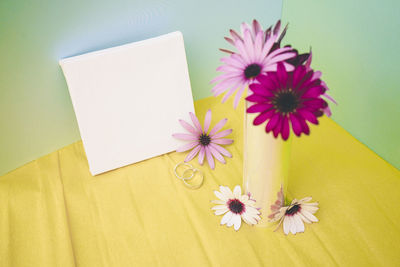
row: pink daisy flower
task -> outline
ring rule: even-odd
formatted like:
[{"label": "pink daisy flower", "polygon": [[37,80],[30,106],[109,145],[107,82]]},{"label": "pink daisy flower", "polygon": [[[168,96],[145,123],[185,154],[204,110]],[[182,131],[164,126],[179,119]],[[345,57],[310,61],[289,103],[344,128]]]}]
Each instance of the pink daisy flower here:
[{"label": "pink daisy flower", "polygon": [[223,138],[232,133],[232,129],[220,131],[227,121],[226,118],[220,121],[209,131],[211,120],[211,110],[208,110],[205,117],[204,127],[203,129],[197,117],[193,113],[189,113],[194,126],[182,120],[179,120],[180,124],[190,133],[179,133],[173,134],[173,137],[190,142],[178,148],[176,151],[179,152],[192,151],[185,157],[185,162],[190,162],[198,153],[198,160],[200,165],[203,165],[205,156],[212,170],[215,168],[214,157],[224,165],[226,162],[223,156],[232,157],[231,153],[220,145],[228,145],[233,143],[232,139]]},{"label": "pink daisy flower", "polygon": [[288,72],[283,63],[279,63],[276,72],[268,72],[268,75],[261,75],[257,77],[257,83],[252,83],[249,88],[254,93],[245,99],[251,102],[255,103],[247,109],[247,113],[260,113],[253,121],[253,125],[259,125],[267,121],[265,129],[267,133],[272,131],[276,138],[280,133],[284,140],[288,139],[290,132],[290,124],[297,137],[302,133],[309,134],[309,128],[307,121],[315,124],[319,124],[317,118],[323,115],[323,111],[327,106],[327,102],[320,97],[325,93],[326,89],[319,78],[314,78],[319,75],[312,70],[303,65],[297,66],[293,72]]},{"label": "pink daisy flower", "polygon": [[225,102],[231,95],[237,91],[234,102],[234,107],[236,108],[244,91],[249,84],[252,84],[259,75],[272,71],[276,71],[278,62],[282,62],[288,70],[293,70],[294,66],[284,61],[296,56],[298,54],[292,51],[292,47],[279,48],[281,39],[284,35],[286,28],[282,34],[279,34],[280,26],[280,22],[277,23],[273,30],[270,29],[263,31],[259,23],[255,20],[252,27],[244,22],[241,27],[242,36],[231,29],[232,39],[227,37],[225,39],[239,51],[237,52],[221,49],[225,52],[228,52],[229,56],[222,58],[223,65],[216,69],[223,73],[211,81],[211,83],[216,83],[212,90],[214,97],[226,92],[222,102]]}]

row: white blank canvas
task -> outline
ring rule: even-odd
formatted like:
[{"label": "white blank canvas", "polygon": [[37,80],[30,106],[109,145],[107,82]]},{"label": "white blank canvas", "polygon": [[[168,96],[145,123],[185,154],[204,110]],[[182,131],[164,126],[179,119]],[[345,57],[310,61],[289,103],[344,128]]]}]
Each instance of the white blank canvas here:
[{"label": "white blank canvas", "polygon": [[180,143],[171,136],[173,133],[182,131],[177,119],[189,120],[189,111],[194,112],[194,108],[184,46],[183,37],[179,31],[146,40],[86,54],[61,60],[60,63],[66,79],[89,164],[90,171],[94,175],[137,162],[175,150]]}]

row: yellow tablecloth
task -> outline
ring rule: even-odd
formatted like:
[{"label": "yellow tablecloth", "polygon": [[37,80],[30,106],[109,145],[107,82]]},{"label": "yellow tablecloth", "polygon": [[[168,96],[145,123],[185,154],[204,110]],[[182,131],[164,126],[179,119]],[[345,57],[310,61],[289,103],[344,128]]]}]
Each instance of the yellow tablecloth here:
[{"label": "yellow tablecloth", "polygon": [[[227,126],[234,129],[232,136],[236,142],[226,148],[234,155],[225,165],[218,163],[214,172],[206,165],[200,167],[205,173],[205,184],[198,190],[187,189],[173,174],[173,166],[184,159],[185,153],[171,153],[94,177],[90,175],[82,143],[78,142],[30,163],[0,178],[0,266],[227,266],[400,266],[400,207],[399,203],[400,187],[400,173],[328,118],[322,118],[320,126],[312,128],[310,137],[294,138],[288,191],[291,197],[311,196],[320,203],[320,210],[315,214],[320,220],[319,224],[306,225],[306,233],[286,236],[280,230],[274,233],[271,229],[254,227],[244,224],[238,232],[219,224],[221,218],[212,214],[210,200],[215,199],[213,192],[220,185],[233,186],[242,182],[242,149],[243,103],[237,111],[233,110],[232,103],[220,104],[220,99],[210,98],[196,102],[196,114],[202,118],[209,107],[213,112],[213,124],[226,116],[229,120]],[[196,159],[193,164],[198,166]]]}]

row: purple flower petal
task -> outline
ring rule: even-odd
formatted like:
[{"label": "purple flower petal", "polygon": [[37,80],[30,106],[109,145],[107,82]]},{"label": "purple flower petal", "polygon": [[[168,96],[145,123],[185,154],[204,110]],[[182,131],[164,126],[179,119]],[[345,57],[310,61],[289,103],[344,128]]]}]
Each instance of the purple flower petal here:
[{"label": "purple flower petal", "polygon": [[202,145],[199,152],[198,161],[200,165],[203,165],[204,161],[205,151],[205,147],[203,146]]},{"label": "purple flower petal", "polygon": [[246,87],[244,86],[242,86],[238,91],[235,97],[234,102],[234,108],[236,109],[238,105],[242,95]]},{"label": "purple flower petal", "polygon": [[232,129],[229,129],[225,130],[213,135],[210,134],[210,137],[212,137],[212,139],[216,139],[227,136],[228,135],[232,133]]},{"label": "purple flower petal", "polygon": [[191,112],[189,113],[192,121],[198,132],[201,133],[203,132],[202,129],[201,125],[197,117]]},{"label": "purple flower petal", "polygon": [[206,114],[205,116],[204,127],[204,133],[207,133],[211,122],[211,110],[209,109]]},{"label": "purple flower petal", "polygon": [[215,166],[214,160],[211,153],[209,149],[209,147],[205,147],[205,152],[207,160],[212,170],[213,169],[215,168]]},{"label": "purple flower petal", "polygon": [[208,148],[212,155],[219,161],[224,164],[226,163],[226,162],[222,155],[214,148],[210,146]]},{"label": "purple flower petal", "polygon": [[224,119],[223,119],[216,124],[213,129],[212,128],[209,134],[211,136],[212,136],[217,132],[226,124],[227,120],[226,118]]},{"label": "purple flower petal", "polygon": [[193,149],[186,157],[184,161],[187,162],[191,161],[197,154],[200,150],[201,149],[201,145],[199,145]]},{"label": "purple flower petal", "polygon": [[218,139],[212,139],[212,141],[210,142],[217,144],[224,145],[228,145],[233,143],[233,140],[232,139],[220,138]]},{"label": "purple flower petal", "polygon": [[197,141],[195,142],[188,143],[180,147],[175,151],[177,152],[184,152],[193,148],[200,143]]},{"label": "purple flower petal", "polygon": [[217,150],[218,152],[227,157],[232,157],[232,154],[224,148],[220,146],[217,144],[211,143],[210,146],[211,146]]},{"label": "purple flower petal", "polygon": [[182,120],[179,120],[179,121],[183,128],[184,128],[188,131],[195,135],[199,135],[201,133],[197,131],[196,131],[194,127],[188,123]]}]

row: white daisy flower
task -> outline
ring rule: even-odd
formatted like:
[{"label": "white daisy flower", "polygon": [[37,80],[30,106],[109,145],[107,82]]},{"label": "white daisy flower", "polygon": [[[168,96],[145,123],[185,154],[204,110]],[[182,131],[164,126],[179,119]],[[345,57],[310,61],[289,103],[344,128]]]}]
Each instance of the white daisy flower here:
[{"label": "white daisy flower", "polygon": [[270,217],[272,217],[271,222],[279,221],[278,228],[283,221],[283,230],[286,235],[290,232],[294,234],[301,232],[305,230],[303,222],[310,223],[319,221],[313,214],[319,209],[318,203],[308,203],[313,198],[307,197],[300,200],[294,199],[289,206],[281,207],[278,212],[271,208],[273,212]]},{"label": "white daisy flower", "polygon": [[224,186],[220,186],[220,191],[214,191],[215,195],[220,199],[211,201],[211,202],[219,205],[213,207],[214,213],[216,215],[220,215],[225,214],[221,220],[221,225],[226,224],[229,228],[233,225],[235,230],[238,231],[241,225],[241,219],[248,224],[253,225],[257,224],[258,220],[260,220],[260,211],[255,207],[256,201],[250,198],[250,195],[241,195],[241,188],[238,184],[232,192],[228,187]]}]

